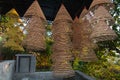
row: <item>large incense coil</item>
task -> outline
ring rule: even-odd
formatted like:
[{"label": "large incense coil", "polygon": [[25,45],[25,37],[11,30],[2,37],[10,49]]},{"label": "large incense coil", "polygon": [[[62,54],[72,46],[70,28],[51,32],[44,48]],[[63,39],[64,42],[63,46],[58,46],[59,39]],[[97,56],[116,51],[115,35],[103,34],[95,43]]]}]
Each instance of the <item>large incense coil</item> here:
[{"label": "large incense coil", "polygon": [[[91,9],[98,5],[99,7],[99,5],[103,5],[109,6],[109,9],[112,5],[113,7],[113,2],[110,0],[93,0],[92,4],[90,5],[90,9]],[[106,5],[106,4],[107,4],[108,5]]]},{"label": "large incense coil", "polygon": [[[70,46],[69,48],[69,45],[66,46],[62,45],[62,46],[59,44],[60,45],[55,44],[57,45],[53,45],[52,50],[55,51],[65,51],[69,52],[69,50],[72,50]],[[61,49],[55,48],[59,46],[60,48]]]},{"label": "large incense coil", "polygon": [[[78,54],[78,58],[81,60],[87,62],[85,61],[90,62],[88,61],[92,62],[90,61],[96,61],[97,59],[97,58],[96,54],[95,54],[93,49],[97,48],[97,44],[93,43],[91,39],[90,40],[90,36],[91,34],[93,29],[92,28],[92,27],[87,19],[86,18],[81,22],[80,27],[81,25],[81,40],[80,45],[78,49],[80,50],[77,50],[81,53]],[[91,51],[92,49],[92,53]],[[91,56],[92,55],[94,56]]]},{"label": "large incense coil", "polygon": [[64,5],[62,4],[60,7],[59,11],[58,12],[54,21],[61,20],[67,20],[65,21],[69,20],[67,21],[72,21],[72,19],[70,15]]},{"label": "large incense coil", "polygon": [[72,41],[74,49],[78,49],[80,47],[81,39],[81,33],[82,29],[80,28],[83,27],[79,25],[81,25],[77,16],[74,20],[73,25],[73,36]]},{"label": "large incense coil", "polygon": [[[62,38],[61,39],[57,37],[55,37],[53,39],[54,40],[54,44],[61,44],[61,45],[67,45],[68,44],[69,45],[73,44],[71,43],[71,39],[70,38],[67,38],[67,39],[62,39]],[[55,38],[57,38],[56,40]],[[54,39],[55,39],[55,40]]]},{"label": "large incense coil", "polygon": [[[68,32],[68,33],[72,32],[71,29],[71,27],[72,23],[62,22],[57,23],[59,24],[54,24],[53,22],[53,27],[55,28],[52,28],[52,32],[54,32],[54,31],[59,33],[62,32],[60,33],[64,33]],[[55,25],[55,26],[54,27],[54,25]]]},{"label": "large incense coil", "polygon": [[53,65],[53,73],[55,77],[60,77],[64,78],[66,77],[70,77],[74,75],[74,70],[73,70],[71,65],[70,63],[71,59],[72,61],[73,59],[71,52],[72,47],[71,47],[72,45],[71,40],[70,36],[71,38],[72,29],[71,31],[72,20],[69,14],[63,5],[61,5],[61,7],[57,14],[55,19],[53,23],[52,30],[52,34],[54,35],[52,35],[54,42],[52,48],[53,53],[51,57],[52,57]]},{"label": "large incense coil", "polygon": [[[94,19],[97,19],[97,20],[99,19],[100,20],[100,19],[103,19],[107,21],[109,21],[110,24],[110,26],[111,24],[114,24],[114,20],[110,14],[110,12],[114,8],[114,4],[112,3],[112,1],[109,0],[93,0],[92,4],[91,5],[89,10],[89,13],[88,14],[90,16],[94,18],[89,20],[90,22],[95,22],[95,20]],[[100,10],[98,11],[98,10]],[[97,13],[96,12],[97,11]],[[96,14],[97,14],[97,15]],[[96,16],[95,15],[96,15]],[[102,16],[102,17],[101,17]],[[92,24],[93,24],[93,23]]]},{"label": "large incense coil", "polygon": [[[72,43],[69,41],[62,40],[58,39],[60,40],[53,40],[55,41],[52,47],[53,51],[57,50],[58,52],[59,50],[62,51],[60,50],[64,51],[68,50],[69,51],[72,47],[71,48]],[[58,48],[59,47],[61,48]]]},{"label": "large incense coil", "polygon": [[46,19],[40,6],[39,5],[38,1],[36,0],[34,1],[33,2],[27,10],[24,15],[24,17],[36,16],[39,17],[43,18],[45,21]]},{"label": "large incense coil", "polygon": [[[117,36],[113,30],[109,28],[111,27],[107,26],[110,25],[110,21],[109,24],[105,21],[108,20],[112,19],[110,20],[114,19],[112,17],[104,7],[100,6],[99,8],[95,10],[95,14],[92,20],[92,22],[91,22],[93,27],[93,31],[90,37],[92,37],[90,38],[94,40],[92,41],[99,42],[100,41],[111,40],[115,39]],[[94,35],[94,39],[93,37]]]},{"label": "large incense coil", "polygon": [[[57,55],[58,54],[60,56],[68,56],[66,55],[70,56],[68,55],[72,56],[71,53],[71,51],[67,50],[63,50],[65,51],[56,51],[52,52],[55,54],[52,55]],[[65,55],[60,55],[60,54],[64,54]]]},{"label": "large incense coil", "polygon": [[60,54],[64,54],[64,55],[61,55],[61,56],[62,56],[66,55],[65,56],[69,55],[72,56],[71,53],[71,51],[67,50],[63,50],[65,51],[54,51],[53,54],[54,52],[53,56],[54,54],[57,55],[58,53],[59,57],[60,55]]},{"label": "large incense coil", "polygon": [[[56,32],[52,32],[53,34],[52,35],[53,39],[58,36],[60,35],[64,36],[68,36],[70,38],[65,37],[68,39],[70,39],[69,42],[71,40],[72,34],[72,32],[66,33]],[[61,30],[60,29],[60,31],[61,31]],[[62,37],[61,36],[61,38],[62,38]]]},{"label": "large incense coil", "polygon": [[[81,30],[79,34],[84,35],[84,34],[88,35],[87,34],[89,35],[92,31],[92,28],[88,20],[86,19],[84,19],[83,22],[82,21],[79,25]],[[81,33],[82,33],[83,34],[81,34]]]},{"label": "large incense coil", "polygon": [[[61,43],[52,45],[57,47],[58,45],[58,47],[62,47],[66,49],[70,48],[69,49],[72,47],[68,47],[72,45],[66,45],[68,44],[61,42],[63,43],[59,44]],[[62,49],[63,48],[61,48],[61,49]]]},{"label": "large incense coil", "polygon": [[[80,52],[81,55],[78,55],[79,59],[82,61],[87,62],[91,62],[99,60],[98,59],[93,49],[89,48],[84,46],[84,48],[83,46]],[[85,51],[85,49],[86,49],[86,50]]]},{"label": "large incense coil", "polygon": [[[78,55],[80,59],[80,60],[85,61],[87,60],[90,61],[97,60],[97,57],[93,49],[89,46],[87,46],[83,45],[80,50],[80,54],[82,55]],[[89,59],[90,59],[91,60],[89,60]]]},{"label": "large incense coil", "polygon": [[55,20],[53,21],[53,25],[55,25],[59,24],[63,22],[71,24],[72,22],[73,24],[73,20],[67,20],[63,18],[64,19]]},{"label": "large incense coil", "polygon": [[[71,27],[68,26],[67,25],[69,25],[68,23],[66,26],[63,25],[63,27],[62,24],[60,24],[62,27],[59,26],[53,26],[53,30],[52,31],[53,34],[52,35],[53,36],[53,39],[56,38],[56,40],[59,39],[59,37],[61,38],[61,40],[64,39],[66,40],[67,39],[68,41],[70,41],[71,36],[72,37],[72,30],[71,30]],[[65,27],[69,27],[69,28],[65,28]],[[58,37],[58,36],[60,36]],[[67,38],[65,39],[65,38]],[[58,28],[57,28],[58,27]],[[69,39],[69,40],[68,39]]]},{"label": "large incense coil", "polygon": [[[71,65],[67,60],[66,62],[66,58],[64,59],[58,59],[58,60],[54,62],[53,67],[53,73],[55,77],[60,77],[65,78],[74,76],[74,71],[71,66]],[[59,65],[59,66],[58,67],[58,65]],[[64,75],[63,76],[63,74],[64,74]]]},{"label": "large incense coil", "polygon": [[[60,40],[60,39],[66,41],[64,40],[70,41],[67,39],[71,39],[70,38],[68,33],[56,33],[54,31],[52,35],[54,40]],[[56,39],[54,39],[54,38],[55,38]]]},{"label": "large incense coil", "polygon": [[[34,34],[27,34],[32,36],[28,36],[27,35],[26,40],[23,41],[23,46],[28,50],[36,51],[40,51],[45,50],[45,40],[44,36],[39,33],[36,35],[36,33],[32,33]],[[37,37],[37,40],[35,36],[39,36],[41,37]],[[31,39],[29,39],[30,37]],[[33,35],[34,35],[34,36],[33,37]],[[33,38],[31,38],[31,37],[32,37]]]},{"label": "large incense coil", "polygon": [[95,26],[93,25],[97,23],[101,20],[102,20],[106,22],[106,24],[111,25],[115,24],[114,23],[114,20],[110,13],[102,6],[101,6],[94,11],[94,15],[90,22],[92,26]]},{"label": "large incense coil", "polygon": [[41,18],[34,16],[30,19],[30,20],[27,26],[29,26],[28,29],[28,33],[23,41],[23,43],[22,43],[24,47],[28,50],[34,51],[38,51],[45,50],[46,49],[45,44],[46,46],[45,39],[45,33],[46,29],[45,31],[45,25],[42,24]]},{"label": "large incense coil", "polygon": [[55,26],[57,27],[51,31],[54,32],[54,31],[58,33],[67,33],[65,32],[70,33],[72,32],[70,28],[63,27],[65,26],[63,25],[62,27],[58,26],[60,27]]},{"label": "large incense coil", "polygon": [[[41,20],[42,19],[34,16],[32,17],[31,18],[27,25],[28,27],[28,33],[32,31],[37,31],[38,30],[45,35],[45,30],[46,32],[45,27],[45,26]],[[34,24],[35,28],[33,26]],[[40,21],[35,21],[38,20]],[[37,26],[37,27],[36,28],[36,26]]]},{"label": "large incense coil", "polygon": [[[57,20],[59,21],[54,21],[53,24],[54,29],[53,27],[52,29],[53,33],[55,29],[56,33],[57,31],[62,30],[64,30],[61,32],[71,32],[71,27],[73,22],[71,21],[61,20]],[[61,28],[62,28],[62,29],[61,30]]]},{"label": "large incense coil", "polygon": [[97,46],[98,45],[89,41],[84,41],[86,42],[81,42],[80,46],[81,44],[79,51],[80,52],[77,57],[81,60],[86,62],[86,61],[90,62],[95,61],[97,61],[97,57],[94,51],[94,50]]},{"label": "large incense coil", "polygon": [[[62,60],[62,61],[59,62],[59,61],[54,64],[54,69],[52,70],[57,71],[57,70],[60,71],[65,71],[63,70],[72,71],[69,69],[73,69],[72,68],[70,63],[65,61],[66,60]],[[58,67],[56,66],[59,65]],[[64,66],[63,67],[63,65],[64,65]]]},{"label": "large incense coil", "polygon": [[66,47],[71,46],[68,41],[68,43],[63,42],[59,42],[60,41],[56,42],[58,44],[55,44],[55,41],[53,45],[53,46],[57,45],[55,46],[61,46],[59,45],[64,46]]},{"label": "large incense coil", "polygon": [[[61,33],[60,34],[53,34],[52,36],[53,36],[53,39],[55,43],[57,41],[58,42],[70,43],[71,41],[70,37],[67,34],[61,34]],[[61,34],[61,35],[60,34]]]},{"label": "large incense coil", "polygon": [[93,43],[92,39],[90,37],[91,33],[88,35],[82,35],[81,38],[80,46],[79,47],[83,46],[84,45],[90,48],[94,49],[98,47],[96,43]]},{"label": "large incense coil", "polygon": [[93,43],[91,39],[87,38],[85,39],[80,39],[82,40],[80,44],[81,46],[80,45],[80,49],[82,45],[83,46],[84,45],[90,48],[94,48],[92,49],[98,48],[97,44]]},{"label": "large incense coil", "polygon": [[99,20],[113,20],[113,18],[109,12],[102,6],[100,6],[94,11],[94,15],[91,21],[94,21],[92,22]]},{"label": "large incense coil", "polygon": [[[59,60],[61,61],[58,61],[53,64],[55,68],[54,69],[55,71],[61,69],[61,71],[64,71],[65,69],[72,69],[71,64],[68,62],[64,60]],[[56,66],[59,65],[58,67]],[[63,67],[63,65],[64,65],[64,66]],[[62,68],[63,68],[63,69],[62,70]],[[68,70],[68,71],[69,71],[70,70]]]},{"label": "large incense coil", "polygon": [[88,12],[89,11],[85,8],[87,7],[85,7],[80,15],[79,19],[82,19],[84,16],[85,18],[85,16]]},{"label": "large incense coil", "polygon": [[[53,64],[53,73],[55,77],[62,77],[65,78],[65,77],[71,77],[71,76],[74,76],[74,70],[72,69],[71,64],[68,62],[67,61],[71,60],[71,56],[70,55],[68,56],[68,55],[65,55],[63,53],[57,58],[56,57],[53,57],[53,62],[55,63]],[[60,58],[58,59],[58,58]],[[58,56],[58,55],[57,56]],[[62,56],[63,55],[63,56]],[[59,65],[59,66],[58,65]],[[64,74],[64,75],[63,75]]]},{"label": "large incense coil", "polygon": [[91,48],[95,48],[93,49],[97,48],[97,45],[94,43],[93,42],[90,38],[81,38],[81,40],[80,47],[84,45]]},{"label": "large incense coil", "polygon": [[81,30],[80,33],[77,34],[81,34],[81,40],[82,38],[84,42],[84,39],[86,39],[90,41],[89,38],[89,36],[92,32],[92,27],[87,19],[84,19],[82,23],[79,23],[81,24],[77,26],[79,26]]},{"label": "large incense coil", "polygon": [[84,20],[82,20],[84,21],[80,23],[81,28],[81,32],[82,34],[80,35],[87,35],[88,34],[89,36],[90,32],[91,34],[92,28],[88,20],[86,19]]},{"label": "large incense coil", "polygon": [[94,29],[90,37],[92,40],[96,42],[108,40],[114,40],[117,36],[115,32],[111,29],[110,28],[104,21],[99,21],[95,26],[94,24]]},{"label": "large incense coil", "polygon": [[62,33],[58,34],[54,34],[52,35],[54,42],[54,43],[59,44],[67,45],[65,44],[71,44],[71,40],[69,36],[67,34],[63,34]]},{"label": "large incense coil", "polygon": [[[74,29],[73,32],[73,45],[76,46],[77,49],[79,49],[77,47],[80,47],[80,44],[83,45],[82,43],[92,43],[89,36],[91,34],[92,30],[92,28],[89,23],[88,20],[84,20],[83,23],[80,23],[77,19],[73,25],[74,26],[73,29]],[[85,25],[85,23],[86,23],[86,24]],[[93,44],[94,44],[94,43],[93,42]]]},{"label": "large incense coil", "polygon": [[[67,62],[63,60],[62,62],[58,62],[53,65],[54,69],[53,67],[54,76],[57,77],[61,77],[65,78],[74,76],[74,70],[72,70],[72,68],[69,62]],[[60,66],[57,66],[58,65]]]},{"label": "large incense coil", "polygon": [[[53,45],[52,50],[55,51],[67,51],[67,52],[72,49],[69,49],[72,47],[62,45],[62,46],[55,44],[57,45]],[[62,47],[60,49],[56,48],[57,46]]]},{"label": "large incense coil", "polygon": [[[79,49],[80,53],[78,54],[78,58],[81,60],[86,62],[87,60],[87,62],[96,61],[97,59],[97,57],[94,51],[95,48],[97,48],[97,44],[93,43],[89,37],[85,37],[87,38],[81,38],[81,41]],[[92,57],[92,55],[93,55],[93,56]]]},{"label": "large incense coil", "polygon": [[53,41],[55,42],[53,43],[56,43],[62,45],[69,45],[67,44],[71,45],[71,42],[69,41],[65,41],[68,39],[64,40],[57,39]]},{"label": "large incense coil", "polygon": [[56,43],[62,45],[72,45],[71,41],[68,39],[69,40],[68,42],[66,38],[66,40],[55,39],[57,40],[54,40],[54,45]]},{"label": "large incense coil", "polygon": [[69,63],[72,59],[73,61],[73,56],[71,54],[73,53],[69,52],[54,52],[52,56],[50,57],[52,58],[54,63],[53,64],[57,63],[60,64],[58,62],[62,63],[64,61],[68,61]]},{"label": "large incense coil", "polygon": [[[72,68],[70,64],[66,64],[65,62],[60,62],[62,63],[58,62],[55,64],[53,65],[59,65],[59,67],[54,66],[55,68],[54,69],[56,70],[53,70],[57,72],[58,70],[59,72],[61,71],[65,72],[64,71],[68,72],[66,71],[73,71],[69,69],[73,69]],[[63,65],[64,65],[64,66],[63,67]]]},{"label": "large incense coil", "polygon": [[[62,51],[61,54],[57,54],[52,57],[54,58],[53,61],[56,61],[58,58],[64,60],[71,60],[72,58],[72,56],[67,54],[64,54],[66,56],[59,56],[63,54]],[[59,57],[54,57],[57,56]]]},{"label": "large incense coil", "polygon": [[[68,59],[71,60],[72,58],[71,54],[69,53],[64,52],[61,52],[57,53],[52,56],[54,59],[52,59],[56,61],[56,59],[59,59],[57,58],[64,60]],[[64,56],[60,56],[63,55],[64,54]],[[69,55],[68,56],[68,54],[69,54]]]},{"label": "large incense coil", "polygon": [[[59,55],[54,55],[53,57],[52,55],[53,61],[54,63],[55,61],[56,63],[57,59],[66,60],[68,61],[69,59],[69,61],[74,59],[73,58],[73,57],[66,55],[66,56],[54,57]],[[61,53],[61,55],[62,55],[62,54]],[[57,62],[57,63],[58,63],[59,62]]]},{"label": "large incense coil", "polygon": [[[97,44],[93,43],[89,36],[90,36],[90,35],[92,32],[92,28],[89,22],[86,18],[82,19],[80,17],[80,23],[78,19],[79,18],[75,18],[73,25],[73,42],[74,50],[78,52],[76,53],[77,52],[73,52],[77,55],[73,55],[80,60],[87,62],[86,61],[89,60],[88,62],[94,60],[92,61],[96,61],[97,60],[97,56],[95,54],[96,53],[92,53],[90,51],[91,49],[95,49],[97,46]],[[86,46],[87,50],[88,51],[83,51],[83,47],[84,49]],[[95,55],[94,57],[91,56],[91,54],[92,54]],[[82,60],[81,58],[82,55]],[[90,55],[89,53],[90,53],[91,53]],[[92,59],[93,57],[94,59]],[[85,55],[86,54],[88,55]],[[87,57],[89,58],[86,58]]]}]

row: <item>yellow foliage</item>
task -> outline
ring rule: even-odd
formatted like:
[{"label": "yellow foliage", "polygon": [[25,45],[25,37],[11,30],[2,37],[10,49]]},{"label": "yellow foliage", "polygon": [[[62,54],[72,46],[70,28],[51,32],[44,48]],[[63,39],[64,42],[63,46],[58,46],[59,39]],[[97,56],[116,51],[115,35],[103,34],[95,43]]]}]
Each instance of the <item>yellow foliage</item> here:
[{"label": "yellow foliage", "polygon": [[5,43],[3,46],[4,47],[8,47],[12,49],[13,50],[24,51],[23,47],[22,47],[18,44],[12,39],[11,39],[6,42]]},{"label": "yellow foliage", "polygon": [[[39,53],[36,55],[36,58],[37,58],[37,66],[38,68],[50,67],[51,66],[51,62],[50,62],[50,56],[44,54],[40,54]],[[39,55],[38,54],[39,54]]]},{"label": "yellow foliage", "polygon": [[19,15],[15,9],[14,8],[10,10],[6,15],[9,15],[10,17],[10,15],[15,17],[19,17]]},{"label": "yellow foliage", "polygon": [[114,65],[116,64],[112,65],[111,64],[110,69],[115,70],[120,72],[120,66],[118,65]]}]

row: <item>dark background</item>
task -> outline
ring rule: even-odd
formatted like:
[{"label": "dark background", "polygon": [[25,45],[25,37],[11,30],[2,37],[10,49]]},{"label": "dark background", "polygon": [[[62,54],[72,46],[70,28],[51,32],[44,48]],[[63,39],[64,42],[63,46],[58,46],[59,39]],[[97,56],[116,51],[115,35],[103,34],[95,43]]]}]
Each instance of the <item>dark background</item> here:
[{"label": "dark background", "polygon": [[[45,15],[48,21],[49,20],[53,20],[55,17],[57,13],[57,11],[58,11],[61,4],[64,4],[70,14],[73,19],[74,19],[75,16],[78,16],[79,17],[81,12],[85,6],[86,6],[88,9],[90,5],[93,0],[38,0],[39,3],[43,11],[43,12]],[[32,3],[34,0],[0,0],[0,14],[4,14],[10,10],[10,9],[15,8],[18,13],[21,17],[23,16],[25,12]]]}]

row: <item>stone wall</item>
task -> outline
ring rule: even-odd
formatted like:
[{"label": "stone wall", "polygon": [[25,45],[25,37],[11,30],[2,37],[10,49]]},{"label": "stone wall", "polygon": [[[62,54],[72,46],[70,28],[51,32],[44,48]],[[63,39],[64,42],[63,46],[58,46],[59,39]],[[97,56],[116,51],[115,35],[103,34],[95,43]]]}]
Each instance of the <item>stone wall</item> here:
[{"label": "stone wall", "polygon": [[14,69],[15,61],[13,60],[9,60],[5,61],[1,61],[0,64],[0,80],[12,80]]},{"label": "stone wall", "polygon": [[14,80],[95,80],[95,79],[79,71],[75,71],[75,76],[70,78],[66,78],[62,79],[63,78],[57,78],[53,77],[53,72],[51,71],[47,71],[45,72],[41,72],[27,73],[15,73],[13,79]]}]

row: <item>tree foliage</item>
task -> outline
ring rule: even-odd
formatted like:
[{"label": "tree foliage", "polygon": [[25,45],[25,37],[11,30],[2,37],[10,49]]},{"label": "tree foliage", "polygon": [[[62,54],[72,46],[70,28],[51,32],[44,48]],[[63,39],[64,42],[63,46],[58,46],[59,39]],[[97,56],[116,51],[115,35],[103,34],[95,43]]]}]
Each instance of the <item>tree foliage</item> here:
[{"label": "tree foliage", "polygon": [[23,39],[23,34],[19,27],[18,22],[19,16],[15,14],[9,12],[5,15],[8,17],[8,21],[3,25],[6,27],[6,31],[4,31],[4,35],[5,41],[3,47],[10,48],[13,50],[24,51],[23,46],[22,48],[21,43]]},{"label": "tree foliage", "polygon": [[[12,10],[5,15],[1,15],[0,21],[1,19],[0,24],[0,29],[1,35],[0,35],[2,39],[1,41],[2,43],[2,54],[5,55],[7,57],[8,56],[9,57],[11,53],[11,58],[15,53],[19,52],[17,53],[24,51],[24,50],[21,44],[22,41],[24,36],[22,31],[20,29],[18,24],[20,24],[19,21],[20,17],[17,15],[13,13],[15,13],[14,9]],[[9,54],[7,55],[4,54]]]}]

